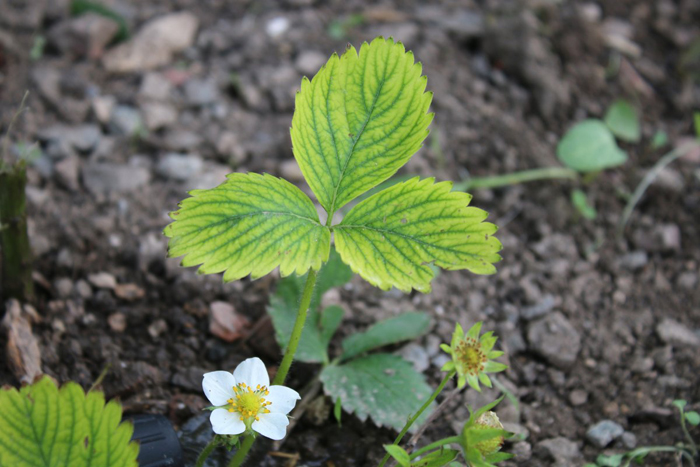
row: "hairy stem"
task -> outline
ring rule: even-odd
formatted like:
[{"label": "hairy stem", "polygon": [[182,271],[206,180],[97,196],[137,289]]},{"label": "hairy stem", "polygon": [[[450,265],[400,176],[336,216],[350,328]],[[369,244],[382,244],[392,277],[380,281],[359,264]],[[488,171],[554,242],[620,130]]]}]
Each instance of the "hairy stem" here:
[{"label": "hairy stem", "polygon": [[454,436],[439,440],[423,447],[410,455],[410,459],[412,460],[421,455],[425,453],[447,444],[458,443],[462,442],[460,436]]},{"label": "hairy stem", "polygon": [[26,181],[26,170],[23,161],[4,169],[0,168],[0,290],[2,302],[10,298],[15,298],[21,301],[33,301],[32,262],[31,248],[27,231],[26,197],[25,193]]},{"label": "hairy stem", "polygon": [[[393,444],[397,446],[413,424],[430,405],[442,391],[449,380],[454,376],[454,372],[449,372],[444,378],[438,387],[424,404],[407,422],[395,440]],[[379,467],[383,467],[391,456],[387,453],[379,464]]]},{"label": "hairy stem", "polygon": [[211,454],[215,448],[218,444],[218,435],[215,435],[209,443],[207,444],[198,457],[196,461],[195,467],[203,467],[205,461]]},{"label": "hairy stem", "polygon": [[454,191],[465,191],[470,189],[483,188],[493,188],[507,186],[539,180],[554,179],[577,179],[579,176],[577,172],[571,169],[563,167],[548,167],[516,172],[509,174],[486,177],[473,177],[454,185]]},{"label": "hairy stem", "polygon": [[[297,316],[290,338],[289,342],[282,361],[273,381],[271,385],[281,385],[284,383],[294,358],[302,333],[311,301],[318,274],[317,271],[310,270],[308,274],[302,295]],[[254,442],[255,438],[248,436],[234,456],[229,464],[229,467],[240,467],[245,459]]]}]

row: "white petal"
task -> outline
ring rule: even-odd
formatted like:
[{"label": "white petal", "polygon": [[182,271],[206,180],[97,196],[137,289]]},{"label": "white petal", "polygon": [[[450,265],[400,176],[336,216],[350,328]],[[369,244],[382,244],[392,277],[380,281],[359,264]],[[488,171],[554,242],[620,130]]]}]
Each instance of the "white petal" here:
[{"label": "white petal", "polygon": [[213,431],[217,434],[224,435],[236,435],[245,432],[245,426],[244,422],[240,420],[240,414],[233,412],[229,412],[225,409],[215,409],[210,416],[210,423],[211,421]]},{"label": "white petal", "polygon": [[265,386],[269,386],[270,382],[266,367],[262,361],[257,357],[253,357],[245,360],[235,369],[233,375],[239,384],[242,382],[254,388],[258,385]]},{"label": "white petal", "polygon": [[233,388],[236,384],[236,380],[231,373],[224,371],[215,371],[203,375],[203,380],[202,385],[205,395],[214,406],[219,406],[226,405],[228,399],[234,396]]},{"label": "white petal", "polygon": [[253,421],[252,426],[253,430],[266,437],[275,440],[281,440],[286,434],[286,428],[289,423],[289,421],[286,415],[278,413],[272,413],[268,414],[263,414],[259,415],[259,421]]},{"label": "white petal", "polygon": [[294,407],[297,400],[301,399],[299,394],[291,388],[277,385],[269,387],[269,394],[264,398],[272,404],[267,407],[272,413],[288,414]]}]

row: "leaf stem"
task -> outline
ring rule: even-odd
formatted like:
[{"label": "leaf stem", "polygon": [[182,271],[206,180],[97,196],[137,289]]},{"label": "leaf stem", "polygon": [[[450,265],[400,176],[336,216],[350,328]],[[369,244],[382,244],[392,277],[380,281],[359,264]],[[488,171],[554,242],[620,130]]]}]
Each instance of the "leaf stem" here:
[{"label": "leaf stem", "polygon": [[420,449],[410,455],[410,459],[412,460],[417,457],[427,452],[447,444],[458,443],[462,442],[460,436],[453,436],[446,438],[442,439],[427,445]]},{"label": "leaf stem", "polygon": [[196,461],[195,467],[203,467],[206,460],[211,454],[215,448],[218,444],[218,435],[215,435],[209,443],[205,447],[199,455]]},{"label": "leaf stem", "polygon": [[455,183],[453,191],[465,191],[470,189],[483,188],[493,188],[507,186],[539,180],[554,179],[578,179],[579,175],[577,171],[564,167],[546,167],[536,169],[521,171],[503,175],[483,177],[473,177],[459,183]]},{"label": "leaf stem", "polygon": [[621,216],[617,231],[618,238],[620,238],[624,232],[626,226],[636,206],[641,199],[647,189],[663,169],[672,162],[688,153],[689,151],[698,147],[698,143],[694,141],[683,145],[669,152],[665,155],[650,169],[636,188],[632,196],[625,207]]},{"label": "leaf stem", "polygon": [[[308,274],[302,295],[296,320],[283,359],[273,380],[272,385],[281,385],[284,383],[296,353],[307,316],[318,274],[315,270],[311,269]],[[229,467],[240,467],[245,459],[255,440],[253,436],[247,436],[234,456],[229,464]]]},{"label": "leaf stem", "polygon": [[[430,405],[442,391],[449,380],[456,374],[452,371],[447,374],[437,388],[423,405],[408,421],[395,440],[393,444],[397,446],[413,424]],[[383,467],[391,456],[387,453],[380,463],[378,467]]]}]

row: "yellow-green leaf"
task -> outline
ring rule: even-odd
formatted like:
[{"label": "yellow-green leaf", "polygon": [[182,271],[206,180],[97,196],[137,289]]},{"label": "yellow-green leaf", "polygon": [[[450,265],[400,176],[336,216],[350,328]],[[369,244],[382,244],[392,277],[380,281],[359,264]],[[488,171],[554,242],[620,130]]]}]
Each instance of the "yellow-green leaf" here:
[{"label": "yellow-green leaf", "polygon": [[414,179],[395,185],[361,202],[350,211],[339,225],[334,227],[336,248],[343,260],[357,273],[374,285],[386,290],[393,286],[407,292],[412,288],[426,293],[430,291],[430,283],[434,275],[430,263],[449,270],[467,269],[478,274],[490,274],[495,272],[494,263],[501,259],[497,252],[502,248],[500,243],[493,235],[497,229],[494,224],[483,222],[487,215],[486,211],[468,206],[472,196],[462,192],[451,192],[451,182],[434,183],[434,178],[422,180]]},{"label": "yellow-green leaf", "polygon": [[392,176],[421,146],[433,116],[427,113],[433,94],[425,91],[427,80],[419,63],[415,63],[412,52],[406,52],[402,44],[378,36],[371,44],[363,43],[359,53],[350,45],[340,58],[336,53],[311,81],[304,77],[297,97],[291,132],[294,154],[307,181],[321,204],[329,213],[333,213],[351,200]]},{"label": "yellow-green leaf", "polygon": [[311,268],[318,270],[328,258],[330,247],[330,232],[328,228],[320,224],[316,210],[311,200],[299,189],[287,181],[268,175],[232,173],[226,182],[213,189],[190,191],[191,197],[181,201],[179,210],[171,213],[174,222],[167,226],[164,232],[169,238],[169,256],[176,257],[184,255],[182,266],[201,265],[198,272],[204,274],[224,272],[224,281],[230,281],[240,279],[250,274],[254,279],[264,276],[279,266],[281,275],[286,276],[292,273],[303,274]]},{"label": "yellow-green leaf", "polygon": [[95,391],[85,394],[78,384],[70,382],[59,389],[50,378],[44,377],[35,383],[17,390],[13,388],[3,388],[0,392],[0,466],[25,467],[137,467],[138,444],[130,441],[133,433],[133,425],[121,422],[121,406],[113,400],[106,404],[102,393]]}]

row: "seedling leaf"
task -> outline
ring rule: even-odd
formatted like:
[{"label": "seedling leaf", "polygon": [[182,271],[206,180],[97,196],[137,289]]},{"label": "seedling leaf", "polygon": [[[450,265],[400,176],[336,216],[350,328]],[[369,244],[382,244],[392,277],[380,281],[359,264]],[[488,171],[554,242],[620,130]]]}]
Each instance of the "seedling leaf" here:
[{"label": "seedling leaf", "polygon": [[[351,413],[355,413],[360,420],[365,421],[369,416],[377,426],[388,426],[400,431],[407,419],[428,397],[432,392],[421,374],[415,371],[412,365],[401,358],[393,355],[379,353],[355,359],[340,365],[330,365],[323,369],[320,376],[326,394],[335,399],[340,398],[344,411]],[[434,408],[435,404],[425,411],[413,426],[416,430]]]},{"label": "seedling leaf", "polygon": [[428,331],[430,323],[429,315],[421,312],[408,312],[375,324],[364,332],[354,334],[345,339],[342,344],[343,350],[343,359],[348,359],[365,352],[387,345],[407,340],[412,340],[422,335]]},{"label": "seedling leaf", "polygon": [[202,274],[225,272],[224,281],[231,281],[240,279],[250,274],[253,279],[264,276],[279,266],[282,277],[292,273],[303,274],[311,268],[318,270],[328,257],[330,249],[330,230],[319,223],[318,215],[312,201],[299,189],[287,181],[268,175],[234,173],[229,175],[227,181],[213,189],[190,191],[191,196],[180,203],[180,209],[170,214],[174,221],[166,227],[164,233],[169,239],[169,257],[184,256],[181,266],[192,266],[201,265],[198,272]]},{"label": "seedling leaf", "polygon": [[563,164],[572,169],[581,172],[593,172],[622,165],[627,159],[627,154],[618,147],[611,132],[601,120],[588,119],[578,123],[567,132],[557,146],[557,156]]},{"label": "seedling leaf", "polygon": [[604,119],[605,123],[615,136],[621,140],[634,143],[639,142],[641,135],[639,119],[635,109],[627,100],[617,100],[611,105],[606,114]]},{"label": "seedling leaf", "polygon": [[597,212],[594,206],[589,203],[586,193],[579,189],[574,189],[571,194],[571,201],[573,205],[583,217],[590,220],[594,220],[597,216]]},{"label": "seedling leaf", "polygon": [[130,441],[133,431],[131,423],[121,423],[121,407],[115,400],[105,404],[104,394],[93,390],[86,395],[78,384],[70,382],[59,389],[49,377],[45,376],[33,384],[23,387],[19,391],[13,388],[4,388],[0,390],[0,458],[0,465],[18,467],[112,467],[137,466],[138,444]]},{"label": "seedling leaf", "polygon": [[412,462],[410,467],[442,467],[455,459],[459,453],[457,450],[443,448],[432,452],[418,460]]},{"label": "seedling leaf", "polygon": [[291,132],[294,154],[309,185],[323,207],[331,214],[356,197],[392,176],[421,146],[434,115],[427,113],[433,94],[425,92],[427,77],[421,76],[422,66],[414,61],[412,52],[406,52],[402,44],[378,36],[371,44],[363,43],[359,53],[350,45],[341,57],[335,54],[310,82],[306,77],[302,80],[301,91],[297,94]]},{"label": "seedling leaf", "polygon": [[[324,293],[334,287],[342,286],[352,278],[352,272],[349,267],[342,262],[339,255],[332,249],[329,260],[322,268],[307,316],[307,321],[304,327],[295,360],[312,363],[322,363],[327,361],[327,347],[333,335],[341,322],[344,312],[340,306],[329,306],[323,312],[319,312],[320,299]],[[299,304],[306,277],[290,276],[279,280],[276,292],[272,295],[267,310],[272,319],[277,341],[282,349],[286,348],[296,319]]]},{"label": "seedling leaf", "polygon": [[405,467],[411,467],[411,463],[409,454],[401,447],[397,445],[384,445],[385,450],[395,459],[400,466]]},{"label": "seedling leaf", "polygon": [[472,196],[462,192],[451,192],[452,185],[449,181],[435,184],[433,178],[422,180],[415,178],[386,189],[361,202],[350,211],[339,225],[334,226],[336,248],[345,262],[357,273],[372,284],[386,290],[392,287],[408,292],[413,288],[425,293],[430,292],[430,283],[434,275],[430,263],[449,270],[467,269],[478,274],[490,274],[495,272],[494,263],[500,260],[501,243],[492,235],[497,229],[494,224],[483,222],[488,214],[479,208],[467,207]]},{"label": "seedling leaf", "polygon": [[700,423],[700,414],[697,414],[699,413],[695,411],[691,411],[684,414],[685,418],[688,422],[689,423],[694,426],[698,426]]}]

